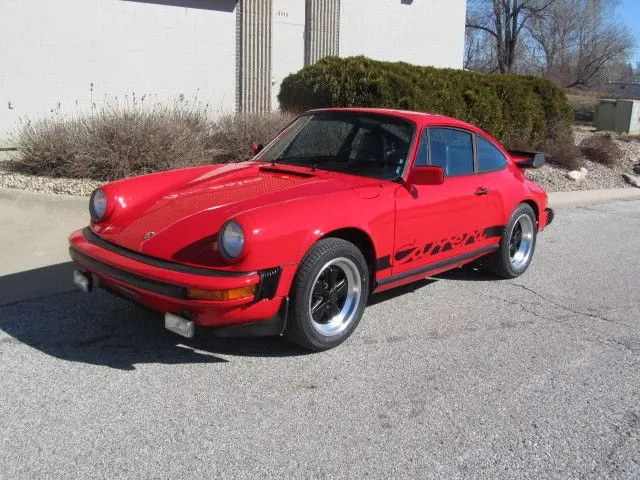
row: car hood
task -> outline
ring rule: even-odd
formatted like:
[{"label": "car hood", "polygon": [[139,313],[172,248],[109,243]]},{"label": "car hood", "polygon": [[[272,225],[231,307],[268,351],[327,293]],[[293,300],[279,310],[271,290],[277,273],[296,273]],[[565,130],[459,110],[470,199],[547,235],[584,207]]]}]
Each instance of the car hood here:
[{"label": "car hood", "polygon": [[[106,221],[92,225],[92,230],[106,240],[126,248],[161,258],[172,259],[175,253],[192,243],[216,233],[225,222],[235,216],[269,204],[283,203],[306,197],[326,194],[356,187],[366,188],[373,180],[321,171],[312,172],[309,168],[248,162],[194,170],[197,176],[172,185],[170,181],[182,171],[175,171],[173,177],[167,175],[166,187],[147,195],[143,201],[136,201],[135,195],[146,195],[139,189],[144,189],[134,178],[124,182],[114,195],[118,200],[115,210]],[[128,195],[132,201],[127,203]]]}]

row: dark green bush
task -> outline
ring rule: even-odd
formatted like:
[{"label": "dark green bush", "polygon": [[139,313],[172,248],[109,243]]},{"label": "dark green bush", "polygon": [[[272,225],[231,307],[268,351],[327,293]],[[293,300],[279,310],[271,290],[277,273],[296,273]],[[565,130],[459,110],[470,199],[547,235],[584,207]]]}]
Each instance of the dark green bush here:
[{"label": "dark green bush", "polygon": [[572,111],[563,92],[550,82],[533,76],[507,75],[490,75],[458,70],[416,66],[401,62],[381,62],[362,57],[337,58],[328,57],[285,78],[278,97],[283,110],[294,110],[327,107],[370,107],[407,109],[447,115],[475,124],[501,141],[505,141],[511,138],[525,138],[532,147],[540,148],[549,137],[554,138],[559,128],[566,131],[572,123]]}]

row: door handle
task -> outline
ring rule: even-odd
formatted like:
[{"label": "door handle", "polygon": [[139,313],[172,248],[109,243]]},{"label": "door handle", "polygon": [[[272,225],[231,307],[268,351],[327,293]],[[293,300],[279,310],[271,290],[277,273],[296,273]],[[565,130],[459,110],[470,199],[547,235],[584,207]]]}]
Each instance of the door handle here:
[{"label": "door handle", "polygon": [[479,196],[488,194],[489,190],[488,188],[478,188],[474,193],[474,195]]}]

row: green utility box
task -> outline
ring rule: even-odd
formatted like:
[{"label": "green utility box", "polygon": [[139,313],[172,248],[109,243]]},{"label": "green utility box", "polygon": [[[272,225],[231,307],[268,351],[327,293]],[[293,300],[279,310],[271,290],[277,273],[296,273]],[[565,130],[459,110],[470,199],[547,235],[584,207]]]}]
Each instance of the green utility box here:
[{"label": "green utility box", "polygon": [[640,134],[640,101],[636,100],[628,100],[600,99],[594,115],[594,125],[597,130],[614,131],[619,133]]}]

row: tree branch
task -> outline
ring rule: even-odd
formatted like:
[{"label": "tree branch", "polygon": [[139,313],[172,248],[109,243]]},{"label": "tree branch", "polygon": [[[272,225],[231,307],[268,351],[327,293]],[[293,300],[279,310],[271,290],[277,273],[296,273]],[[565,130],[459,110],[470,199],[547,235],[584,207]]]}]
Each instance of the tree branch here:
[{"label": "tree branch", "polygon": [[486,32],[497,38],[498,34],[496,32],[485,26],[471,23],[466,23],[465,27],[467,28],[471,28],[481,30]]}]

